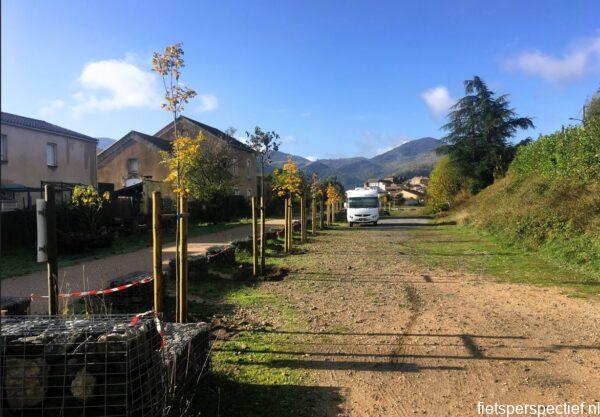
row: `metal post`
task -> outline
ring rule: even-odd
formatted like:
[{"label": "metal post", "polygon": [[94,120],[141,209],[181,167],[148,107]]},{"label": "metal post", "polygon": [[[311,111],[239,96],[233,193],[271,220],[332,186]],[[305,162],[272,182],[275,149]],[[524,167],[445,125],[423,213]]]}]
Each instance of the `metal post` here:
[{"label": "metal post", "polygon": [[48,306],[48,311],[50,315],[58,315],[58,269],[57,250],[56,227],[55,194],[54,185],[48,184],[44,186],[45,192],[45,202],[46,206],[45,210],[46,222],[46,238],[47,270],[49,303]]},{"label": "metal post", "polygon": [[187,295],[188,279],[187,245],[187,199],[184,195],[180,195],[180,216],[179,220],[180,238],[180,259],[179,266],[180,270],[179,277],[179,300],[180,302],[178,310],[179,314],[178,318],[178,322],[183,323],[187,322],[188,312],[188,299]]},{"label": "metal post", "polygon": [[152,225],[153,247],[153,272],[154,304],[154,311],[157,313],[163,313],[163,305],[164,295],[162,269],[162,248],[161,229],[162,207],[162,202],[161,193],[155,190],[152,194]]}]

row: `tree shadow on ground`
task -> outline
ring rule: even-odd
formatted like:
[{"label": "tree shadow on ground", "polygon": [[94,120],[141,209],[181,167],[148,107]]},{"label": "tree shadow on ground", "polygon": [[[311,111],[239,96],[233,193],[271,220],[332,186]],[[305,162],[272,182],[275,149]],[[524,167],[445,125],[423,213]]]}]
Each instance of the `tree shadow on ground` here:
[{"label": "tree shadow on ground", "polygon": [[336,416],[340,414],[343,397],[341,390],[335,387],[302,386],[296,385],[272,385],[241,383],[233,381],[221,375],[212,374],[203,379],[197,387],[195,396],[188,403],[189,408],[184,415],[198,415],[212,417],[222,416],[235,417],[277,417],[281,416],[298,417],[327,416]]}]

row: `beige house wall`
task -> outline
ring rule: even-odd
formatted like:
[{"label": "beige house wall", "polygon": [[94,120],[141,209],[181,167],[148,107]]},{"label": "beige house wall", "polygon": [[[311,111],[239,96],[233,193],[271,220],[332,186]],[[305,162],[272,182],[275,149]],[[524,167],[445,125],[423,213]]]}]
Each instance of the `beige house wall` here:
[{"label": "beige house wall", "polygon": [[[67,137],[52,133],[39,131],[7,125],[1,125],[1,134],[6,136],[6,161],[1,162],[1,184],[20,184],[31,187],[40,187],[42,182],[60,182],[76,184],[96,185],[96,143]],[[47,142],[56,144],[56,149],[57,166],[51,168],[47,164],[46,149]]]},{"label": "beige house wall", "polygon": [[[234,189],[239,195],[246,196],[256,196],[257,192],[256,157],[254,153],[241,149],[235,147],[231,147],[232,158],[236,160],[237,169],[233,168],[233,181]],[[200,131],[205,137],[217,140],[223,140],[196,125],[188,122],[184,118],[178,125],[183,135],[196,137]],[[173,140],[173,129],[169,129],[159,136],[164,139]]]},{"label": "beige house wall", "polygon": [[98,182],[114,183],[116,190],[125,187],[125,180],[129,178],[128,167],[128,159],[137,159],[138,163],[138,177],[142,179],[149,176],[154,181],[164,181],[168,174],[168,169],[161,162],[160,150],[156,147],[146,142],[128,139],[126,143],[112,145],[120,148],[110,157],[106,161],[98,163]]}]

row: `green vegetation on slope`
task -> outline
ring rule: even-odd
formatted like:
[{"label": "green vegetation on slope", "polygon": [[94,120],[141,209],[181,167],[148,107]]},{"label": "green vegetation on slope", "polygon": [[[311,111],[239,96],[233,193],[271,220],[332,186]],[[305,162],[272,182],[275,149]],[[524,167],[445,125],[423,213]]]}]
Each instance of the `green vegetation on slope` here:
[{"label": "green vegetation on slope", "polygon": [[462,206],[456,214],[456,218],[491,233],[502,240],[527,249],[536,249],[561,262],[594,272],[600,272],[600,123],[591,121],[587,126],[573,127],[541,138],[529,145],[520,148],[516,157],[510,166],[507,176],[485,189]]},{"label": "green vegetation on slope", "polygon": [[402,245],[402,252],[416,263],[430,267],[442,268],[451,271],[459,271],[479,274],[503,281],[561,288],[567,294],[579,296],[600,295],[600,276],[596,273],[584,271],[574,271],[556,259],[549,259],[537,253],[528,251],[509,245],[493,236],[469,226],[432,226],[415,228],[407,232],[407,244]]}]

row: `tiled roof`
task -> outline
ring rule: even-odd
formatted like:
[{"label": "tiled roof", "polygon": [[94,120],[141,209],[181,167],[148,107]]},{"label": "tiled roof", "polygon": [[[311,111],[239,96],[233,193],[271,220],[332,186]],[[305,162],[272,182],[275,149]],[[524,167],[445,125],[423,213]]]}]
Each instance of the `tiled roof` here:
[{"label": "tiled roof", "polygon": [[[249,152],[255,152],[252,148],[240,141],[228,135],[220,130],[216,128],[197,121],[192,119],[185,116],[179,116],[177,120],[185,120],[197,126],[213,135],[226,141],[230,146]],[[169,129],[171,124],[169,124],[156,133],[156,135],[160,135],[163,132]]]},{"label": "tiled roof", "polygon": [[95,143],[98,143],[98,140],[92,137],[67,129],[61,127],[41,120],[16,115],[9,113],[1,112],[1,124],[46,132],[82,140]]},{"label": "tiled roof", "polygon": [[136,131],[131,131],[130,134],[134,134],[151,143],[157,147],[164,151],[170,151],[172,147],[172,142],[158,137],[149,135]]}]

